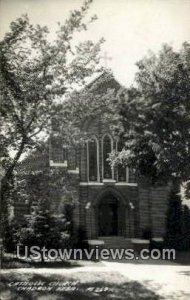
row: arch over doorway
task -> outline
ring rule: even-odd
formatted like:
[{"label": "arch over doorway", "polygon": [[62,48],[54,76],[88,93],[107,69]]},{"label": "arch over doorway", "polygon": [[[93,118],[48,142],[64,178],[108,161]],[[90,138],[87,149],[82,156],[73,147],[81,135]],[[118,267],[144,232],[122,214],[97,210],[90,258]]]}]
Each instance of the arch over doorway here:
[{"label": "arch over doorway", "polygon": [[113,236],[118,235],[118,221],[119,215],[118,217],[119,211],[119,204],[117,199],[112,195],[108,195],[102,199],[99,204],[97,209],[98,213],[98,235],[101,236]]},{"label": "arch over doorway", "polygon": [[113,190],[114,189],[108,189],[101,193],[100,194],[96,200],[94,204],[94,206],[96,214],[96,224],[97,232],[98,236],[124,236],[126,233],[126,214],[127,206],[124,199],[122,197],[119,192]]}]

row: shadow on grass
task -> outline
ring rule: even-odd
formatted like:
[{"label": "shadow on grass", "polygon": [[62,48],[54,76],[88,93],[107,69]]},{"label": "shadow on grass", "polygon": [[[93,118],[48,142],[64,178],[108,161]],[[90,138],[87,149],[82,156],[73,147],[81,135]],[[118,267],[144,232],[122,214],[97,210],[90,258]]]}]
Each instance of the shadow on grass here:
[{"label": "shadow on grass", "polygon": [[[1,275],[1,287],[2,299],[33,300],[40,300],[44,299],[51,300],[72,300],[76,299],[81,300],[94,300],[98,299],[107,300],[115,299],[120,300],[139,300],[143,299],[150,300],[154,300],[163,299],[136,281],[127,281],[120,275],[116,273],[100,273],[98,274],[77,272],[78,274],[66,276],[45,274],[47,275],[20,274],[14,273]],[[41,285],[36,286],[40,281]],[[38,288],[42,288],[42,290],[37,290]],[[20,286],[22,290],[18,290]],[[15,286],[12,284],[15,283]]]},{"label": "shadow on grass", "polygon": [[28,260],[20,259],[14,256],[4,256],[2,260],[2,269],[9,269],[28,268],[62,268],[66,269],[69,268],[73,268],[80,267],[80,266],[77,262],[77,261],[72,262],[66,261],[47,261],[43,262],[41,261],[37,261],[31,260],[33,261]]},{"label": "shadow on grass", "polygon": [[176,251],[173,256],[172,252],[171,254],[171,258],[169,259],[168,260],[166,255],[166,259],[154,259],[148,258],[150,259],[144,259],[140,258],[140,254],[135,252],[135,259],[131,260],[132,259],[111,259],[111,258],[108,260],[107,261],[111,262],[124,263],[147,265],[175,265],[175,264],[188,266],[189,264],[190,266],[190,251]]},{"label": "shadow on grass", "polygon": [[187,276],[190,276],[190,271],[182,271],[178,272],[179,274]]}]

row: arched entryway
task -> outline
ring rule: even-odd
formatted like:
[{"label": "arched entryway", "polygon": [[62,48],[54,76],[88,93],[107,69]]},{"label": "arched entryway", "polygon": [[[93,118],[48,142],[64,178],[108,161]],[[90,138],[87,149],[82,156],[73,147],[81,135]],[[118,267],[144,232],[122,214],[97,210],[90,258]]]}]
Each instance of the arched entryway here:
[{"label": "arched entryway", "polygon": [[126,234],[126,206],[124,202],[117,194],[117,193],[107,191],[99,196],[97,200],[95,208],[96,214],[96,221],[97,235],[100,236],[122,236]]},{"label": "arched entryway", "polygon": [[118,235],[118,217],[119,203],[117,199],[113,196],[112,195],[108,195],[102,199],[98,206],[98,231],[99,236],[107,236]]}]

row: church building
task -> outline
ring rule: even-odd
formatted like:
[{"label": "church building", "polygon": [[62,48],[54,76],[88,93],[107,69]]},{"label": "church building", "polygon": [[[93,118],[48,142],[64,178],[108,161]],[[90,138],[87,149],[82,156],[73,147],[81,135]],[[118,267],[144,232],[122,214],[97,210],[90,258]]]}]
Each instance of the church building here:
[{"label": "church building", "polygon": [[[121,166],[114,168],[111,167],[107,159],[112,150],[120,151],[124,144],[115,136],[112,121],[112,116],[110,111],[110,118],[106,117],[107,110],[103,110],[94,117],[85,118],[82,130],[86,131],[87,141],[79,147],[73,148],[68,148],[64,145],[58,145],[51,144],[50,159],[50,168],[64,168],[72,179],[72,183],[76,189],[76,195],[77,201],[74,211],[74,223],[77,228],[82,228],[86,232],[88,239],[94,239],[110,237],[141,238],[148,230],[151,231],[153,237],[164,237],[166,228],[166,219],[167,203],[169,188],[163,185],[153,186],[144,180],[137,177],[134,170]],[[109,72],[104,72],[89,85],[86,87],[92,89],[95,85],[94,93],[104,93],[110,88],[116,91],[122,88],[120,85]]]}]

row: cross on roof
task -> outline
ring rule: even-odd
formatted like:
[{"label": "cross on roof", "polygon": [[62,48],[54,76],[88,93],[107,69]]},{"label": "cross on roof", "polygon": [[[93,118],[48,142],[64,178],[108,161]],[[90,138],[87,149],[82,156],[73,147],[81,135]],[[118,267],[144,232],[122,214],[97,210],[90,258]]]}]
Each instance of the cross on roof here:
[{"label": "cross on roof", "polygon": [[108,68],[107,64],[109,63],[107,62],[112,60],[112,58],[108,56],[107,52],[105,51],[103,56],[100,58],[104,59],[104,65],[105,63],[104,67],[107,69]]}]

